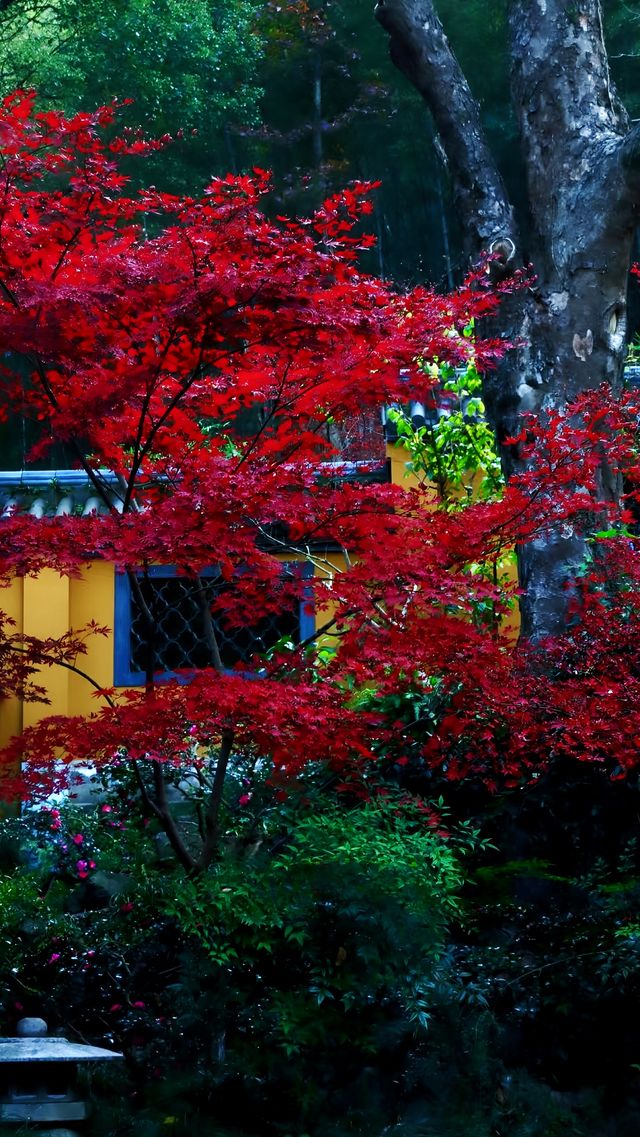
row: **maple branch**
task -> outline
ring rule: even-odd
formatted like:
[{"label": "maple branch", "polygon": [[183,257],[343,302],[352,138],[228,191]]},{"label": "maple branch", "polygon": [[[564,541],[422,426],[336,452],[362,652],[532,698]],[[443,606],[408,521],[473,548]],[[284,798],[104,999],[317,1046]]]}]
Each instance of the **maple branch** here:
[{"label": "maple branch", "polygon": [[15,308],[19,308],[18,302],[14,295],[4,280],[0,279],[0,289],[8,300]]},{"label": "maple branch", "polygon": [[148,791],[140,770],[140,765],[137,760],[133,760],[134,774],[142,802],[145,807],[159,819],[161,819],[161,815],[160,811],[149,795]]},{"label": "maple branch", "polygon": [[[315,642],[337,624],[337,617],[333,617],[296,645],[296,652],[299,653]],[[275,675],[287,668],[288,664],[287,659],[283,659],[280,663],[269,671],[270,676]],[[340,619],[344,621],[356,613],[354,611],[349,610],[340,614]],[[334,638],[340,637],[343,633],[336,631],[331,633]]]},{"label": "maple branch", "polygon": [[155,758],[151,760],[156,800],[154,804],[156,816],[161,820],[164,831],[174,851],[179,862],[187,872],[191,873],[198,867],[198,863],[189,851],[186,845],[171,811],[167,795],[166,781],[164,776],[163,763]]},{"label": "maple branch", "polygon": [[214,668],[219,674],[224,674],[224,667],[214,626],[211,613],[211,609],[204,582],[201,576],[197,577],[198,586],[196,593],[201,610],[206,641],[210,650]]},{"label": "maple branch", "polygon": [[[75,243],[82,230],[81,226],[78,226],[64,244],[58,259],[51,272],[49,279],[50,283],[54,281],[61,268],[68,253]],[[86,212],[88,218],[90,206],[95,195],[91,195],[91,197],[87,203]],[[38,320],[44,301],[42,301],[37,311],[35,319]]]},{"label": "maple branch", "polygon": [[270,400],[271,408],[259,428],[254,434],[250,442],[244,451],[234,469],[234,473],[238,473],[237,472],[256,447],[260,439],[267,427],[274,419],[278,410],[284,405],[280,401],[285,384],[291,365],[289,362],[284,370],[279,388],[274,399]]},{"label": "maple branch", "polygon": [[[263,539],[276,546],[282,551],[297,555],[303,552],[307,561],[315,567],[324,571],[332,577],[343,571],[325,557],[321,557],[313,553],[310,546],[300,542],[294,543],[277,537],[258,522],[253,522],[260,535]],[[344,556],[348,559],[348,554],[346,550],[340,549]],[[316,528],[321,528],[320,522]]]},{"label": "maple branch", "polygon": [[155,438],[170,416],[196,381],[200,377],[204,348],[201,344],[200,360],[180,389],[169,401],[165,409],[156,422],[151,424],[151,428],[143,447],[140,451],[136,467],[136,475],[145,458],[152,448]]},{"label": "maple branch", "polygon": [[[146,453],[144,449],[140,450],[145,421],[153,391],[153,381],[147,387],[140,414],[136,436],[134,443],[132,461],[123,502],[123,513],[128,510],[135,487],[135,480]],[[166,343],[155,372],[155,381],[159,378],[162,367],[175,336],[176,332],[175,326],[168,334]]]},{"label": "maple branch", "polygon": [[87,681],[105,700],[112,709],[117,710],[117,704],[108,693],[92,676],[76,665],[43,652],[33,653],[33,649],[29,649],[7,642],[2,647],[17,653],[30,656],[31,661],[36,665],[59,666],[77,675]]},{"label": "maple branch", "polygon": [[[73,435],[69,441],[74,450],[79,463],[104,504],[113,515],[118,512],[107,492],[107,483],[101,473],[93,468],[83,453],[78,439]],[[35,369],[44,392],[54,410],[59,410],[59,404],[54,392],[47,378],[42,358],[27,353],[25,357],[31,362]]]},{"label": "maple branch", "polygon": [[209,865],[216,850],[219,834],[219,816],[223,798],[223,791],[234,739],[234,733],[232,729],[223,733],[210,797],[205,813],[204,820],[206,836],[200,856],[194,867],[197,871],[203,871]]}]

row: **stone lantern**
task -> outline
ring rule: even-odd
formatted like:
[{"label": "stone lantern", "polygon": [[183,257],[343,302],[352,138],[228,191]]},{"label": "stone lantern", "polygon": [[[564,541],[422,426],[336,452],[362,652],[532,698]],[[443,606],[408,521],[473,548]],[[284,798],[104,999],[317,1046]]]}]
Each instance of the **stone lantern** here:
[{"label": "stone lantern", "polygon": [[17,1036],[0,1038],[0,1127],[14,1126],[22,1132],[26,1126],[35,1131],[38,1137],[80,1137],[66,1125],[84,1121],[89,1113],[89,1104],[79,1096],[76,1084],[78,1066],[88,1062],[110,1061],[124,1057],[120,1053],[47,1035],[47,1024],[40,1018],[24,1018],[17,1024]]}]

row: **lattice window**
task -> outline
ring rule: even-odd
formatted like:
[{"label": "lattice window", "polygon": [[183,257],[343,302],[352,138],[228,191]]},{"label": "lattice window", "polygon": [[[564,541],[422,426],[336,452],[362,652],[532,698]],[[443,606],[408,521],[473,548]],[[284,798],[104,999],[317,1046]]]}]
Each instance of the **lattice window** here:
[{"label": "lattice window", "polygon": [[[201,583],[177,575],[170,568],[152,568],[148,577],[140,579],[140,588],[145,603],[153,614],[156,630],[153,651],[155,672],[165,675],[213,666],[213,657],[207,634],[204,604],[209,612],[211,601],[229,586],[205,576]],[[298,644],[313,631],[313,617],[306,613],[302,603],[296,602],[288,610],[268,615],[240,628],[230,627],[213,613],[211,619],[223,665],[230,670],[264,653],[285,637]],[[115,685],[140,683],[144,681],[149,653],[145,620],[136,598],[132,593],[126,576],[119,574],[116,579],[115,658]]]}]

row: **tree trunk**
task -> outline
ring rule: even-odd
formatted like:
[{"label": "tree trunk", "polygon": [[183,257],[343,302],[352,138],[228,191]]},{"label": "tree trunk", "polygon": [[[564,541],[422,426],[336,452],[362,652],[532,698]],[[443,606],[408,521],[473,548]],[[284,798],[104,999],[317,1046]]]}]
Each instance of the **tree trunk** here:
[{"label": "tree trunk", "polygon": [[[640,195],[640,126],[632,129],[610,83],[599,0],[510,0],[512,95],[527,176],[528,216],[517,219],[484,135],[478,107],[446,39],[432,0],[378,0],[376,16],[389,34],[392,59],[420,91],[430,108],[451,168],[455,200],[471,257],[486,251],[499,255],[494,270],[504,277],[518,265],[531,265],[537,280],[526,293],[508,298],[501,315],[499,332],[511,340],[523,339],[525,346],[509,353],[499,369],[485,378],[485,403],[499,441],[519,432],[522,413],[545,414],[606,381],[619,391],[626,346],[626,290]],[[523,635],[535,640],[561,632],[566,625],[567,585],[587,553],[586,534],[564,528],[531,543],[520,551]],[[618,489],[603,470],[602,498],[616,497]],[[511,448],[504,451],[505,473],[510,476],[519,463]]]}]

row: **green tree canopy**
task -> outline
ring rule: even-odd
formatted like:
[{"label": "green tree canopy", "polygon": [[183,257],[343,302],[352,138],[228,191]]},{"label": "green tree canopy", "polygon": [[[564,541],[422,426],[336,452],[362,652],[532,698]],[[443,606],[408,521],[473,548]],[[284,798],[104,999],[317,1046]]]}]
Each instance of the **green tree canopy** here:
[{"label": "green tree canopy", "polygon": [[[116,5],[108,0],[15,0],[0,12],[0,87],[5,94],[17,87],[37,87],[40,102],[69,111],[126,98],[135,100],[131,119],[154,135],[184,130],[188,141],[169,155],[169,166],[198,164],[198,150],[222,149],[227,129],[257,123],[262,90],[258,83],[263,44],[256,28],[257,9],[254,0],[120,0]],[[197,140],[187,137],[197,129]],[[162,167],[167,172],[167,155]]]}]

